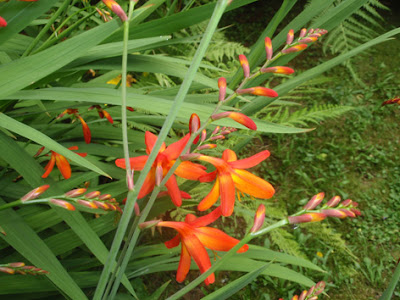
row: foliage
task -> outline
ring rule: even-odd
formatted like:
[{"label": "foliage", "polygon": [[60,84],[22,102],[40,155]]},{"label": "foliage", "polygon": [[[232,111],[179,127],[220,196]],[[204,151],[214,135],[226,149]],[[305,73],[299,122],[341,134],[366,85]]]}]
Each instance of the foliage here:
[{"label": "foliage", "polygon": [[[286,17],[293,5],[285,0],[256,43],[249,50],[249,71],[241,56],[241,67],[231,59],[248,48],[226,42],[216,28],[224,11],[238,9],[256,0],[180,1],[150,0],[143,3],[130,2],[120,6],[109,0],[99,3],[41,0],[36,2],[12,1],[0,3],[0,16],[7,21],[7,26],[0,28],[0,143],[1,147],[0,234],[1,264],[8,267],[12,261],[25,261],[48,273],[40,277],[2,275],[0,294],[15,297],[93,299],[121,297],[137,298],[141,295],[158,297],[168,290],[172,300],[191,292],[215,271],[224,270],[240,276],[224,288],[208,294],[209,298],[218,298],[226,288],[232,294],[259,277],[265,278],[281,292],[289,285],[293,296],[299,285],[312,287],[315,273],[322,274],[322,267],[305,259],[263,247],[245,245],[251,240],[290,223],[319,220],[327,216],[318,207],[304,209],[287,217],[295,205],[275,209],[275,215],[267,215],[266,226],[260,227],[266,213],[257,213],[255,225],[232,242],[226,254],[203,251],[201,256],[192,251],[188,257],[182,254],[186,269],[200,267],[201,275],[187,284],[169,292],[169,281],[155,282],[151,292],[143,292],[143,283],[137,279],[156,273],[176,270],[180,260],[177,248],[168,249],[161,243],[155,244],[153,235],[138,229],[138,225],[191,229],[178,235],[186,249],[201,230],[194,228],[192,217],[185,218],[205,193],[204,185],[197,185],[191,181],[179,181],[179,188],[197,198],[177,203],[181,198],[166,185],[174,204],[166,197],[156,198],[179,165],[184,165],[179,156],[189,150],[193,140],[207,124],[213,122],[207,136],[215,137],[220,133],[251,139],[253,135],[243,131],[245,127],[269,134],[296,133],[308,131],[292,125],[323,121],[332,115],[338,116],[344,112],[344,107],[316,106],[310,111],[300,110],[273,123],[255,115],[275,100],[274,91],[263,86],[271,82],[271,73],[260,71],[261,61],[265,61],[265,36],[274,37],[272,43],[275,56],[268,58],[263,68],[272,63],[285,65],[297,55],[298,39],[287,42],[283,53],[278,50],[285,42],[289,29],[299,30],[311,21],[314,28],[333,29],[359,8],[357,1],[351,0],[340,6],[343,10],[330,6],[333,1],[315,0],[275,36],[275,29]],[[307,94],[296,88],[355,55],[397,34],[400,30],[393,30],[274,86],[279,95],[288,97],[293,92]],[[221,149],[238,140],[228,139],[227,143],[218,142],[219,147],[196,157],[201,161],[222,162],[210,154],[220,157]],[[128,163],[125,171],[113,164],[146,155],[146,162],[132,174]],[[283,248],[294,235],[283,231],[274,231],[271,239]],[[355,214],[357,204],[331,206],[334,212]],[[296,170],[308,182],[304,188],[313,194],[316,187],[304,170]],[[226,89],[216,78],[227,71],[231,71]],[[160,150],[164,141],[174,150],[172,158]],[[296,256],[299,243],[286,245],[287,250]],[[40,155],[43,146],[51,153],[50,162],[45,168],[46,152]],[[208,266],[203,259],[214,254],[217,260]],[[376,270],[372,268],[367,277],[376,284]],[[221,199],[222,214],[228,219],[227,204]],[[223,163],[236,173],[235,164],[225,158]],[[250,210],[243,205],[243,218],[249,222]],[[241,224],[240,212],[227,222]],[[331,246],[347,251],[338,238]],[[149,197],[139,194],[143,186],[152,193]],[[87,155],[82,157],[69,150],[72,146]],[[149,172],[155,173],[152,187],[146,177]],[[44,179],[55,163],[63,176],[55,170]],[[279,104],[285,112],[288,101],[281,100]],[[70,161],[73,176],[65,176]],[[193,120],[193,112],[202,122],[202,127]],[[185,135],[190,114],[190,135]],[[271,174],[275,184],[281,175]],[[174,142],[186,146],[178,151]],[[190,266],[190,255],[198,260]],[[293,162],[282,159],[287,168]],[[226,174],[222,171],[218,178],[221,182]],[[288,193],[300,191],[289,186]],[[71,115],[60,119],[61,112]],[[149,132],[159,132],[157,138]],[[260,152],[266,158],[269,151]],[[185,273],[180,266],[177,273]],[[218,225],[225,227],[221,218]],[[152,220],[162,217],[163,222]],[[123,215],[118,212],[123,205]],[[209,213],[202,220],[211,218]]]}]

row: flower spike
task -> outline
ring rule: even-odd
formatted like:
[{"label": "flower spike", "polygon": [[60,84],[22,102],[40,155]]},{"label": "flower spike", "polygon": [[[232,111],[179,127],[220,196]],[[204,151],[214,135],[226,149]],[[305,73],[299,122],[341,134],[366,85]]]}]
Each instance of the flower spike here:
[{"label": "flower spike", "polygon": [[252,94],[257,96],[274,97],[278,97],[278,93],[275,91],[271,89],[263,87],[253,87],[251,88],[243,89],[235,91],[240,95],[243,94]]},{"label": "flower spike", "polygon": [[244,77],[247,78],[250,76],[250,69],[248,61],[245,55],[241,54],[240,56],[239,54],[239,59],[242,69],[243,69]]},{"label": "flower spike", "polygon": [[271,60],[273,54],[273,50],[271,40],[269,37],[266,37],[265,40],[265,47],[267,60]]},{"label": "flower spike", "polygon": [[235,112],[223,112],[221,113],[215,114],[211,116],[212,120],[216,120],[227,117],[232,119],[237,122],[243,125],[252,130],[257,130],[257,127],[253,120],[251,119],[247,116],[241,113]]}]

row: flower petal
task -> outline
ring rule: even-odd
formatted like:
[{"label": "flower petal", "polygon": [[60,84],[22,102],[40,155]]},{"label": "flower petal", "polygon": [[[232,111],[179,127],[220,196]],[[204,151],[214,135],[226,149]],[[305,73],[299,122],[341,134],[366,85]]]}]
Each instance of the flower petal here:
[{"label": "flower petal", "polygon": [[147,175],[138,196],[138,199],[140,199],[147,195],[148,194],[154,189],[155,183],[155,168],[152,168]]},{"label": "flower petal", "polygon": [[[143,169],[145,164],[147,161],[148,157],[147,155],[143,155],[143,156],[134,157],[129,159],[130,161],[130,165],[132,169],[139,171]],[[115,162],[116,166],[121,168],[125,169],[126,167],[125,159],[123,158],[119,159],[118,158]]]},{"label": "flower petal", "polygon": [[222,159],[227,162],[233,162],[237,160],[237,156],[235,152],[234,151],[230,149],[226,149],[226,151],[225,149],[222,155]]},{"label": "flower petal", "polygon": [[245,169],[253,167],[257,165],[270,156],[270,152],[267,150],[265,150],[245,159],[237,160],[229,163],[230,166],[235,169]]},{"label": "flower petal", "polygon": [[274,195],[275,191],[271,184],[264,180],[245,170],[235,169],[234,173],[232,173],[232,177],[235,184],[236,188],[245,193],[261,199],[269,199]]},{"label": "flower petal", "polygon": [[61,155],[56,153],[55,156],[56,164],[62,175],[65,179],[69,179],[71,176],[71,169],[70,165],[68,161],[65,157]]},{"label": "flower petal", "polygon": [[222,215],[225,216],[230,216],[233,212],[236,195],[235,194],[235,185],[230,173],[226,172],[223,172],[218,175],[220,185],[221,205]]},{"label": "flower petal", "polygon": [[169,240],[165,242],[164,241],[165,246],[169,249],[176,247],[180,244],[181,241],[180,236],[178,233],[175,237],[170,240]]},{"label": "flower petal", "polygon": [[208,209],[209,208],[218,200],[220,193],[219,179],[217,178],[216,182],[215,182],[213,187],[207,196],[199,203],[198,208],[199,211],[203,211]]},{"label": "flower petal", "polygon": [[[201,227],[195,229],[195,234],[202,244],[207,248],[217,251],[228,251],[232,248],[240,241],[231,237],[222,231],[218,229],[209,227]],[[250,246],[247,245],[242,246],[237,252],[238,253],[246,252]]]},{"label": "flower petal", "polygon": [[86,143],[89,144],[91,140],[91,132],[87,124],[82,117],[78,115],[78,117],[82,125],[82,129],[84,137]]},{"label": "flower petal", "polygon": [[165,155],[168,159],[169,160],[175,160],[178,158],[185,147],[187,143],[190,138],[190,134],[186,134],[183,138],[171,144],[163,151],[163,155]]},{"label": "flower petal", "polygon": [[217,171],[213,171],[213,172],[208,173],[200,177],[199,176],[199,181],[202,182],[209,182],[213,181],[216,177]]},{"label": "flower petal", "polygon": [[184,221],[194,227],[202,227],[206,226],[215,221],[222,215],[221,206],[219,206],[210,213],[206,215],[195,219],[191,221],[186,220]]},{"label": "flower petal", "polygon": [[185,244],[182,243],[181,250],[181,254],[179,263],[177,271],[176,278],[177,282],[183,282],[187,275],[190,269],[191,263],[191,257],[185,245]]},{"label": "flower petal", "polygon": [[207,173],[204,166],[190,162],[191,161],[182,161],[177,168],[174,173],[175,174],[180,177],[183,178],[190,180],[197,180],[202,176],[207,175]]},{"label": "flower petal", "polygon": [[171,199],[174,204],[175,205],[179,207],[182,203],[182,199],[180,191],[177,183],[176,178],[173,174],[168,180],[165,185],[171,198]]},{"label": "flower petal", "polygon": [[55,164],[55,155],[53,152],[49,161],[45,167],[44,166],[45,172],[42,176],[42,178],[47,178],[53,169]]},{"label": "flower petal", "polygon": [[[211,263],[207,251],[204,246],[196,236],[195,234],[182,235],[182,242],[186,247],[189,253],[193,258],[199,268],[201,273],[205,272],[211,267]],[[205,281],[206,285],[215,282],[215,277],[213,272]]]},{"label": "flower petal", "polygon": [[[150,132],[151,131],[147,131],[146,130],[145,135],[146,153],[149,155],[152,150],[157,140],[157,136]],[[161,152],[165,150],[165,143],[163,143],[160,149],[160,153]]]}]

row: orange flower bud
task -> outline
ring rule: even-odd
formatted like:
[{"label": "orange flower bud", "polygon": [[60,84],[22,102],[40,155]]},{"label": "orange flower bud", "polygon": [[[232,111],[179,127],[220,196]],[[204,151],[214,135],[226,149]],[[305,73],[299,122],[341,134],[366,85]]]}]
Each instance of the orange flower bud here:
[{"label": "orange flower bud", "polygon": [[283,74],[287,74],[287,75],[291,74],[295,72],[292,68],[283,66],[277,66],[273,67],[263,68],[259,71],[262,73],[272,73]]},{"label": "orange flower bud", "polygon": [[8,263],[8,266],[14,268],[19,268],[25,266],[25,263],[21,262],[15,262],[11,263]]},{"label": "orange flower bud", "polygon": [[248,61],[246,57],[246,56],[241,54],[240,56],[239,54],[239,60],[241,65],[243,69],[244,77],[246,78],[250,76],[250,69]]},{"label": "orange flower bud", "polygon": [[273,50],[271,40],[269,37],[266,37],[265,40],[265,47],[267,60],[270,60],[271,59],[273,54]]},{"label": "orange flower bud", "polygon": [[216,135],[218,136],[214,136],[209,139],[211,140],[225,139],[225,136],[221,135]]},{"label": "orange flower bud", "polygon": [[220,126],[215,126],[217,127],[213,130],[212,135],[216,134],[220,129]]},{"label": "orange flower bud", "polygon": [[281,52],[284,54],[292,53],[301,51],[305,49],[306,47],[307,49],[307,44],[300,44],[283,50]]},{"label": "orange flower bud", "polygon": [[[197,114],[193,113],[190,118],[189,123],[189,130],[190,134],[191,134],[195,132],[200,128],[201,124],[199,116]],[[198,136],[194,139],[193,144],[195,144],[198,142],[199,138],[199,136]]]},{"label": "orange flower bud", "polygon": [[126,14],[118,3],[113,0],[102,0],[104,4],[116,14],[121,20],[123,22],[127,21],[128,19]]},{"label": "orange flower bud", "polygon": [[7,267],[0,267],[0,272],[11,274],[11,275],[15,273],[15,270],[12,269]]},{"label": "orange flower bud", "polygon": [[288,45],[292,43],[294,38],[294,33],[293,29],[290,29],[287,35],[287,37],[286,44]]},{"label": "orange flower bud", "polygon": [[243,89],[235,91],[240,95],[243,94],[251,94],[259,96],[272,97],[278,97],[278,96],[277,92],[271,89],[263,87],[253,87],[251,88]]},{"label": "orange flower bud", "polygon": [[335,196],[329,200],[326,204],[327,207],[336,207],[339,203],[341,201],[341,197],[339,196]]},{"label": "orange flower bud", "polygon": [[47,190],[50,186],[51,185],[44,185],[37,188],[36,188],[29,192],[21,198],[21,201],[24,202],[35,199]]},{"label": "orange flower bud", "polygon": [[347,199],[345,200],[340,204],[345,207],[346,207],[351,205],[352,204],[352,200],[351,199]]},{"label": "orange flower bud", "polygon": [[112,196],[109,194],[103,194],[99,196],[98,199],[104,201],[104,200],[108,200],[111,199]]},{"label": "orange flower bud", "polygon": [[299,300],[305,300],[307,295],[307,290],[304,290],[300,295],[298,299]]},{"label": "orange flower bud", "polygon": [[71,211],[75,211],[75,207],[70,203],[69,202],[57,199],[50,199],[50,202],[55,205],[58,206],[59,206],[66,209]]},{"label": "orange flower bud", "polygon": [[92,202],[100,208],[104,210],[106,210],[110,209],[110,206],[106,203],[98,201],[94,201]]},{"label": "orange flower bud", "polygon": [[311,210],[318,206],[322,201],[324,198],[325,194],[322,192],[315,195],[311,198],[311,199],[304,207],[305,210]]},{"label": "orange flower bud", "polygon": [[302,215],[296,216],[289,216],[288,219],[289,223],[292,224],[302,223],[315,222],[321,221],[325,219],[326,217],[326,215],[322,213],[307,213]]},{"label": "orange flower bud", "polygon": [[84,188],[80,188],[72,190],[71,190],[65,193],[65,196],[68,197],[74,198],[82,195],[86,192],[86,189]]},{"label": "orange flower bud", "polygon": [[348,217],[352,218],[356,217],[356,214],[353,212],[347,209],[337,209],[345,213],[347,216]]},{"label": "orange flower bud", "polygon": [[86,201],[86,200],[79,199],[78,201],[77,199],[77,203],[81,205],[85,206],[92,209],[96,209],[99,207],[96,204],[90,201]]},{"label": "orange flower bud", "polygon": [[160,186],[163,178],[163,169],[161,164],[158,164],[156,168],[155,175],[155,182],[156,186]]},{"label": "orange flower bud", "polygon": [[340,219],[347,217],[347,214],[337,209],[328,209],[326,210],[321,210],[321,213],[325,214],[326,216],[331,217],[342,218]]},{"label": "orange flower bud", "polygon": [[302,28],[299,35],[299,38],[303,38],[306,34],[307,33],[307,29],[306,28]]},{"label": "orange flower bud", "polygon": [[84,197],[88,199],[98,198],[97,197],[102,193],[99,191],[94,191],[87,193]]},{"label": "orange flower bud", "polygon": [[200,146],[196,149],[200,150],[209,149],[213,149],[217,147],[217,145],[215,144],[206,144],[201,146]]},{"label": "orange flower bud", "polygon": [[134,211],[136,216],[140,216],[140,209],[138,203],[136,202],[134,206]]},{"label": "orange flower bud", "polygon": [[299,40],[299,43],[309,43],[317,41],[317,38],[315,37],[309,37]]},{"label": "orange flower bud", "polygon": [[261,204],[258,208],[255,215],[254,220],[254,224],[250,231],[251,232],[253,233],[259,230],[263,225],[265,218],[265,205]]},{"label": "orange flower bud", "polygon": [[225,100],[226,92],[227,85],[226,80],[224,77],[220,77],[218,80],[219,94],[219,101],[223,101]]},{"label": "orange flower bud", "polygon": [[232,119],[237,122],[243,125],[252,130],[256,130],[258,128],[257,127],[253,120],[251,119],[247,116],[241,113],[235,112],[223,112],[221,113],[215,114],[211,116],[211,119],[216,120],[227,117]]},{"label": "orange flower bud", "polygon": [[146,229],[151,228],[155,226],[162,221],[160,220],[150,220],[152,221],[147,221],[142,223],[138,225],[141,230]]},{"label": "orange flower bud", "polygon": [[207,133],[206,129],[203,129],[201,135],[201,142],[204,142],[206,140],[207,134]]}]

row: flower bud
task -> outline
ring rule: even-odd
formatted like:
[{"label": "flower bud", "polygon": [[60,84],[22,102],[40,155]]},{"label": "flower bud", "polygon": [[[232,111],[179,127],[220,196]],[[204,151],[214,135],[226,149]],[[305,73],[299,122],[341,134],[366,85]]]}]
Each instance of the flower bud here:
[{"label": "flower bud", "polygon": [[311,43],[317,41],[317,38],[315,37],[309,37],[299,40],[299,43]]},{"label": "flower bud", "polygon": [[288,75],[294,73],[294,71],[293,69],[289,67],[279,66],[274,66],[276,67],[261,68],[260,71],[262,73],[271,73],[282,74],[286,74]]},{"label": "flower bud", "polygon": [[130,175],[127,171],[126,175],[126,179],[128,190],[130,191],[134,190],[134,171],[132,168]]},{"label": "flower bud", "polygon": [[75,211],[75,207],[70,203],[66,201],[57,199],[50,199],[49,202],[57,206],[59,206],[63,208],[71,211]]},{"label": "flower bud", "polygon": [[273,50],[271,40],[269,37],[266,37],[265,40],[265,47],[267,60],[271,60],[273,54]]},{"label": "flower bud", "polygon": [[0,16],[0,27],[6,27],[7,25],[7,23],[5,19]]},{"label": "flower bud", "polygon": [[327,207],[336,207],[339,203],[341,201],[341,197],[339,196],[335,196],[329,200],[326,204]]},{"label": "flower bud", "polygon": [[221,126],[215,126],[217,127],[213,130],[212,135],[216,134],[218,131],[219,133],[220,127]]},{"label": "flower bud", "polygon": [[163,169],[161,164],[158,164],[156,168],[155,175],[155,182],[156,186],[160,186],[163,178]]},{"label": "flower bud", "polygon": [[278,93],[273,90],[268,88],[262,87],[253,87],[251,88],[243,89],[235,91],[240,95],[243,94],[252,94],[257,96],[274,97],[278,97]]},{"label": "flower bud", "polygon": [[345,207],[346,207],[351,205],[352,204],[352,200],[351,199],[347,199],[345,200],[340,204]]},{"label": "flower bud", "polygon": [[217,145],[215,144],[207,144],[197,147],[197,150],[201,151],[199,150],[209,149],[213,149],[217,147]]},{"label": "flower bud", "polygon": [[100,191],[94,191],[87,193],[84,197],[87,199],[93,199],[98,197],[101,193]]},{"label": "flower bud", "polygon": [[227,85],[226,80],[224,77],[220,77],[218,80],[219,94],[219,101],[223,101],[225,100],[226,92]]},{"label": "flower bud", "polygon": [[109,210],[110,208],[110,206],[106,203],[98,201],[97,202],[96,200],[92,202],[97,206],[98,206],[98,208],[105,210]]},{"label": "flower bud", "polygon": [[306,34],[307,33],[307,29],[306,28],[302,28],[299,35],[299,38],[303,38]]},{"label": "flower bud", "polygon": [[301,51],[305,49],[306,47],[307,49],[307,44],[298,44],[298,45],[285,49],[281,51],[284,54],[293,53]]},{"label": "flower bud", "polygon": [[86,192],[87,189],[83,188],[77,188],[79,189],[74,189],[67,192],[65,194],[66,197],[74,198],[82,195]]},{"label": "flower bud", "polygon": [[206,129],[203,129],[201,135],[201,142],[204,142],[206,140],[207,134],[207,133]]},{"label": "flower bud", "polygon": [[104,4],[116,14],[121,20],[123,22],[127,21],[128,19],[126,14],[119,4],[113,0],[102,0]]},{"label": "flower bud", "polygon": [[[0,272],[11,274],[11,275],[15,273],[15,270],[7,267],[0,267]],[[1,22],[1,18],[0,20]]]},{"label": "flower bud", "polygon": [[304,207],[305,210],[311,210],[318,206],[322,201],[324,198],[325,194],[322,192],[315,195],[311,198],[311,199]]},{"label": "flower bud", "polygon": [[216,135],[218,136],[214,136],[209,139],[211,140],[225,139],[225,136],[221,135]]},{"label": "flower bud", "polygon": [[326,286],[326,283],[323,281],[319,281],[321,282],[318,282],[315,286],[314,296],[317,296],[322,293]]},{"label": "flower bud", "polygon": [[45,185],[38,187],[29,192],[21,198],[21,201],[24,202],[35,199],[47,190],[50,186],[51,185]]},{"label": "flower bud", "polygon": [[302,215],[296,216],[289,216],[288,219],[289,223],[292,224],[302,223],[315,222],[321,221],[325,219],[326,217],[326,215],[322,213],[307,213]]},{"label": "flower bud", "polygon": [[314,31],[313,27],[312,29],[311,27],[308,32],[308,34],[312,34]]},{"label": "flower bud", "polygon": [[192,153],[188,154],[185,154],[180,156],[180,158],[182,161],[186,161],[195,159],[199,157],[200,156],[201,156],[200,154],[196,153]]},{"label": "flower bud", "polygon": [[[190,134],[191,134],[195,132],[200,128],[201,124],[199,116],[197,114],[193,113],[190,118],[189,123],[189,130]],[[194,139],[193,144],[195,144],[198,142],[199,138],[199,136],[198,136]]]},{"label": "flower bud", "polygon": [[293,29],[290,29],[287,35],[287,37],[286,44],[288,45],[292,43],[294,38],[294,33]]},{"label": "flower bud", "polygon": [[8,263],[8,266],[13,268],[17,268],[25,266],[25,263],[21,262],[15,262],[11,263]]},{"label": "flower bud", "polygon": [[254,220],[254,222],[253,226],[250,231],[251,232],[253,233],[259,230],[263,225],[265,218],[265,205],[261,204],[258,208],[255,215]]},{"label": "flower bud", "polygon": [[307,295],[307,290],[304,290],[300,295],[298,299],[299,300],[305,300]]},{"label": "flower bud", "polygon": [[85,206],[92,209],[96,209],[99,207],[96,204],[90,201],[80,199],[76,201],[78,202],[77,203],[81,205]]},{"label": "flower bud", "polygon": [[334,209],[329,209],[325,210],[321,210],[321,213],[325,214],[326,216],[331,217],[342,218],[340,219],[347,217],[347,215],[346,213],[341,211],[342,210]]},{"label": "flower bud", "polygon": [[256,130],[258,128],[257,127],[253,120],[251,119],[247,116],[241,113],[235,112],[224,112],[216,114],[215,114],[211,116],[212,121],[213,120],[216,120],[227,117],[230,118],[235,121],[252,130]]},{"label": "flower bud", "polygon": [[239,60],[243,70],[244,76],[246,78],[248,78],[250,75],[250,69],[248,61],[245,55],[241,54],[240,56],[239,54]]},{"label": "flower bud", "polygon": [[338,209],[341,211],[345,213],[348,217],[352,218],[356,217],[356,214],[353,212],[347,209]]},{"label": "flower bud", "polygon": [[137,202],[135,202],[134,209],[135,214],[136,216],[140,216],[140,210],[139,206]]}]

